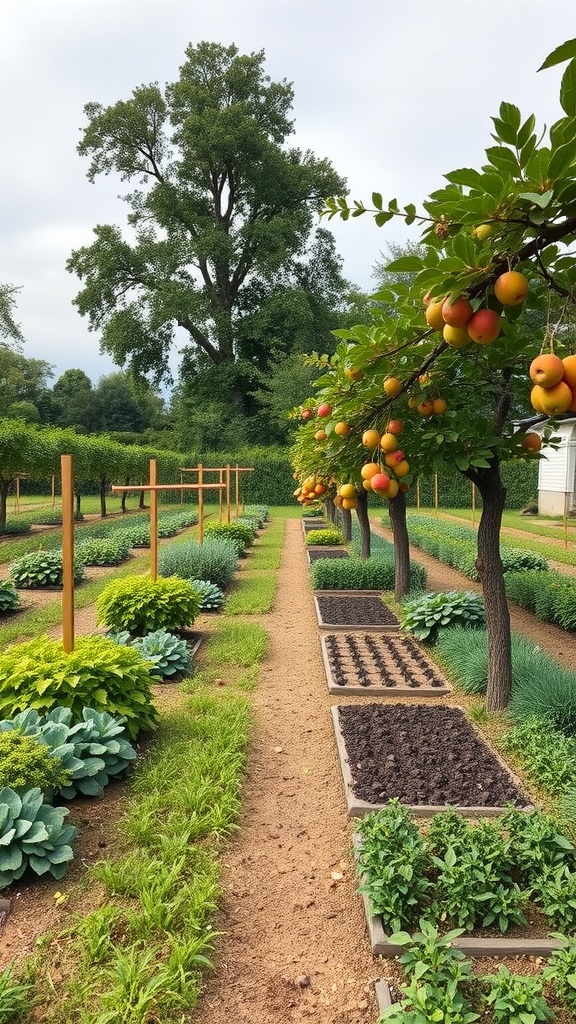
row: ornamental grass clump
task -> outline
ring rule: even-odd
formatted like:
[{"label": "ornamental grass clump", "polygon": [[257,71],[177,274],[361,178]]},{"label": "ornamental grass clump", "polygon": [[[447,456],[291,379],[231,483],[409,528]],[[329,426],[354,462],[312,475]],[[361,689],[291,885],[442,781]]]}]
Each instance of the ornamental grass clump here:
[{"label": "ornamental grass clump", "polygon": [[152,700],[149,665],[135,649],[119,646],[106,637],[78,637],[72,654],[66,653],[61,642],[44,636],[21,644],[16,644],[0,655],[0,716],[8,719],[30,708],[46,715],[59,706],[71,708],[73,722],[82,722],[85,707],[116,716],[125,716],[127,735],[133,740],[142,731],[154,729],[157,723],[157,713]]},{"label": "ornamental grass clump", "polygon": [[162,547],[159,553],[159,571],[162,576],[177,576],[190,581],[197,579],[208,580],[223,590],[228,587],[238,566],[238,553],[236,545],[228,538],[206,537],[201,545],[198,541],[179,541]]},{"label": "ornamental grass clump", "polygon": [[473,592],[456,591],[441,593],[428,593],[404,602],[400,625],[402,630],[410,633],[420,640],[426,640],[433,643],[437,640],[439,633],[448,627],[457,624],[470,628],[475,628],[485,625],[486,618],[483,600],[479,595]]},{"label": "ornamental grass clump", "polygon": [[[39,589],[45,587],[61,587],[63,574],[62,551],[37,551],[28,553],[9,566],[10,577],[18,589]],[[85,579],[84,567],[76,557],[74,563],[74,582],[79,583]]]},{"label": "ornamental grass clump", "polygon": [[143,636],[158,629],[175,630],[188,628],[194,621],[200,606],[200,597],[188,581],[177,576],[161,576],[154,580],[147,575],[128,577],[111,581],[100,594],[96,602],[98,621],[112,631],[126,630],[133,636]]}]

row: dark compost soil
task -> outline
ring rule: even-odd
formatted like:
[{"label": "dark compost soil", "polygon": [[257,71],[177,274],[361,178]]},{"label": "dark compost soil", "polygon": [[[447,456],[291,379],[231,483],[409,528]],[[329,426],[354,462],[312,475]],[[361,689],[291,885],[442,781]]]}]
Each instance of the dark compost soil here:
[{"label": "dark compost soil", "polygon": [[437,693],[447,691],[448,685],[436,667],[432,665],[415,640],[408,636],[339,633],[322,636],[322,643],[325,653],[325,666],[330,676],[330,682],[341,688],[362,686],[367,689],[378,687],[394,691],[399,688],[413,690],[417,692],[428,689]]},{"label": "dark compost soil", "polygon": [[329,595],[317,593],[316,599],[323,624],[336,625],[383,626],[398,625],[398,620],[377,594]]},{"label": "dark compost soil", "polygon": [[490,750],[459,708],[440,706],[380,705],[369,704],[361,706],[339,706],[340,727],[346,748],[356,797],[379,806],[395,796],[407,805],[503,806],[509,803],[524,806],[529,802],[516,786],[511,776],[500,761]]}]

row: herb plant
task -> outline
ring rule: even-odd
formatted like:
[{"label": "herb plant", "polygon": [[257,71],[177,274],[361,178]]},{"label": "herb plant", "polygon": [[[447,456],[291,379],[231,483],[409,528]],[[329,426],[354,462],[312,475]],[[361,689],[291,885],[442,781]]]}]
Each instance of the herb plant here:
[{"label": "herb plant", "polygon": [[505,965],[500,965],[497,974],[483,976],[483,982],[490,987],[483,1000],[485,1007],[492,1013],[495,1024],[533,1024],[537,1022],[549,1020],[554,1016],[543,995],[543,980],[536,976],[521,976],[512,974]]},{"label": "herb plant", "polygon": [[316,529],[308,531],[306,535],[306,544],[315,546],[319,545],[324,546],[335,546],[343,544],[343,536],[340,530],[328,527],[324,529]]}]

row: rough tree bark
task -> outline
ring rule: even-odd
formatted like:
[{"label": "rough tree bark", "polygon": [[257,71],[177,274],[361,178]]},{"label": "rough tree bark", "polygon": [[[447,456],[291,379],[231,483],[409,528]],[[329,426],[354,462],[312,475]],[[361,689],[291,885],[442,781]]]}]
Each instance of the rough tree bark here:
[{"label": "rough tree bark", "polygon": [[499,461],[495,458],[488,469],[479,469],[473,478],[483,499],[483,507],[478,531],[476,564],[483,590],[486,615],[488,643],[488,683],[486,701],[486,710],[493,711],[505,709],[509,701],[512,685],[511,640],[510,618],[505,589],[503,568],[500,553],[500,534],[506,491],[501,479]]},{"label": "rough tree bark", "polygon": [[368,512],[368,495],[366,491],[363,491],[358,495],[356,511],[360,527],[361,545],[361,559],[369,558],[371,553],[371,533]]},{"label": "rough tree bark", "polygon": [[389,511],[393,535],[394,545],[395,585],[395,600],[400,603],[410,590],[410,558],[409,539],[406,520],[406,501],[404,492],[399,491],[395,498],[391,499],[389,503]]},{"label": "rough tree bark", "polygon": [[349,543],[351,540],[351,514],[350,510],[346,509],[341,509],[342,521],[342,531],[344,543]]}]

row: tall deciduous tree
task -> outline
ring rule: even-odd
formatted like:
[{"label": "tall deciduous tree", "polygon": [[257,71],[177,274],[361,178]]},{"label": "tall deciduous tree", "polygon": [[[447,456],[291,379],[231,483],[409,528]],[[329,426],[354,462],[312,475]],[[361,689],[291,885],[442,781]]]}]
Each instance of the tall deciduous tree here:
[{"label": "tall deciduous tree", "polygon": [[5,339],[19,346],[23,343],[24,339],[20,325],[14,320],[14,311],[16,303],[16,295],[20,289],[10,284],[0,283],[0,338]]},{"label": "tall deciduous tree", "polygon": [[[327,161],[285,144],[294,130],[290,115],[294,92],[288,81],[272,82],[264,71],[264,51],[242,56],[236,47],[205,42],[189,47],[178,80],[161,89],[156,83],[136,88],[131,97],[106,108],[95,102],[85,106],[88,122],[78,149],[91,159],[88,178],[115,173],[128,184],[129,234],[112,225],[97,225],[93,244],[72,253],[67,268],[79,276],[84,284],[75,301],[81,314],[88,316],[91,329],[102,331],[102,346],[121,365],[128,363],[136,372],[167,376],[171,343],[184,338],[191,366],[196,356],[214,366],[232,365],[242,354],[240,320],[251,312],[242,306],[247,288],[268,290],[270,283],[306,252],[315,213],[324,197],[344,190],[344,184]],[[240,395],[228,392],[229,404]]]}]

